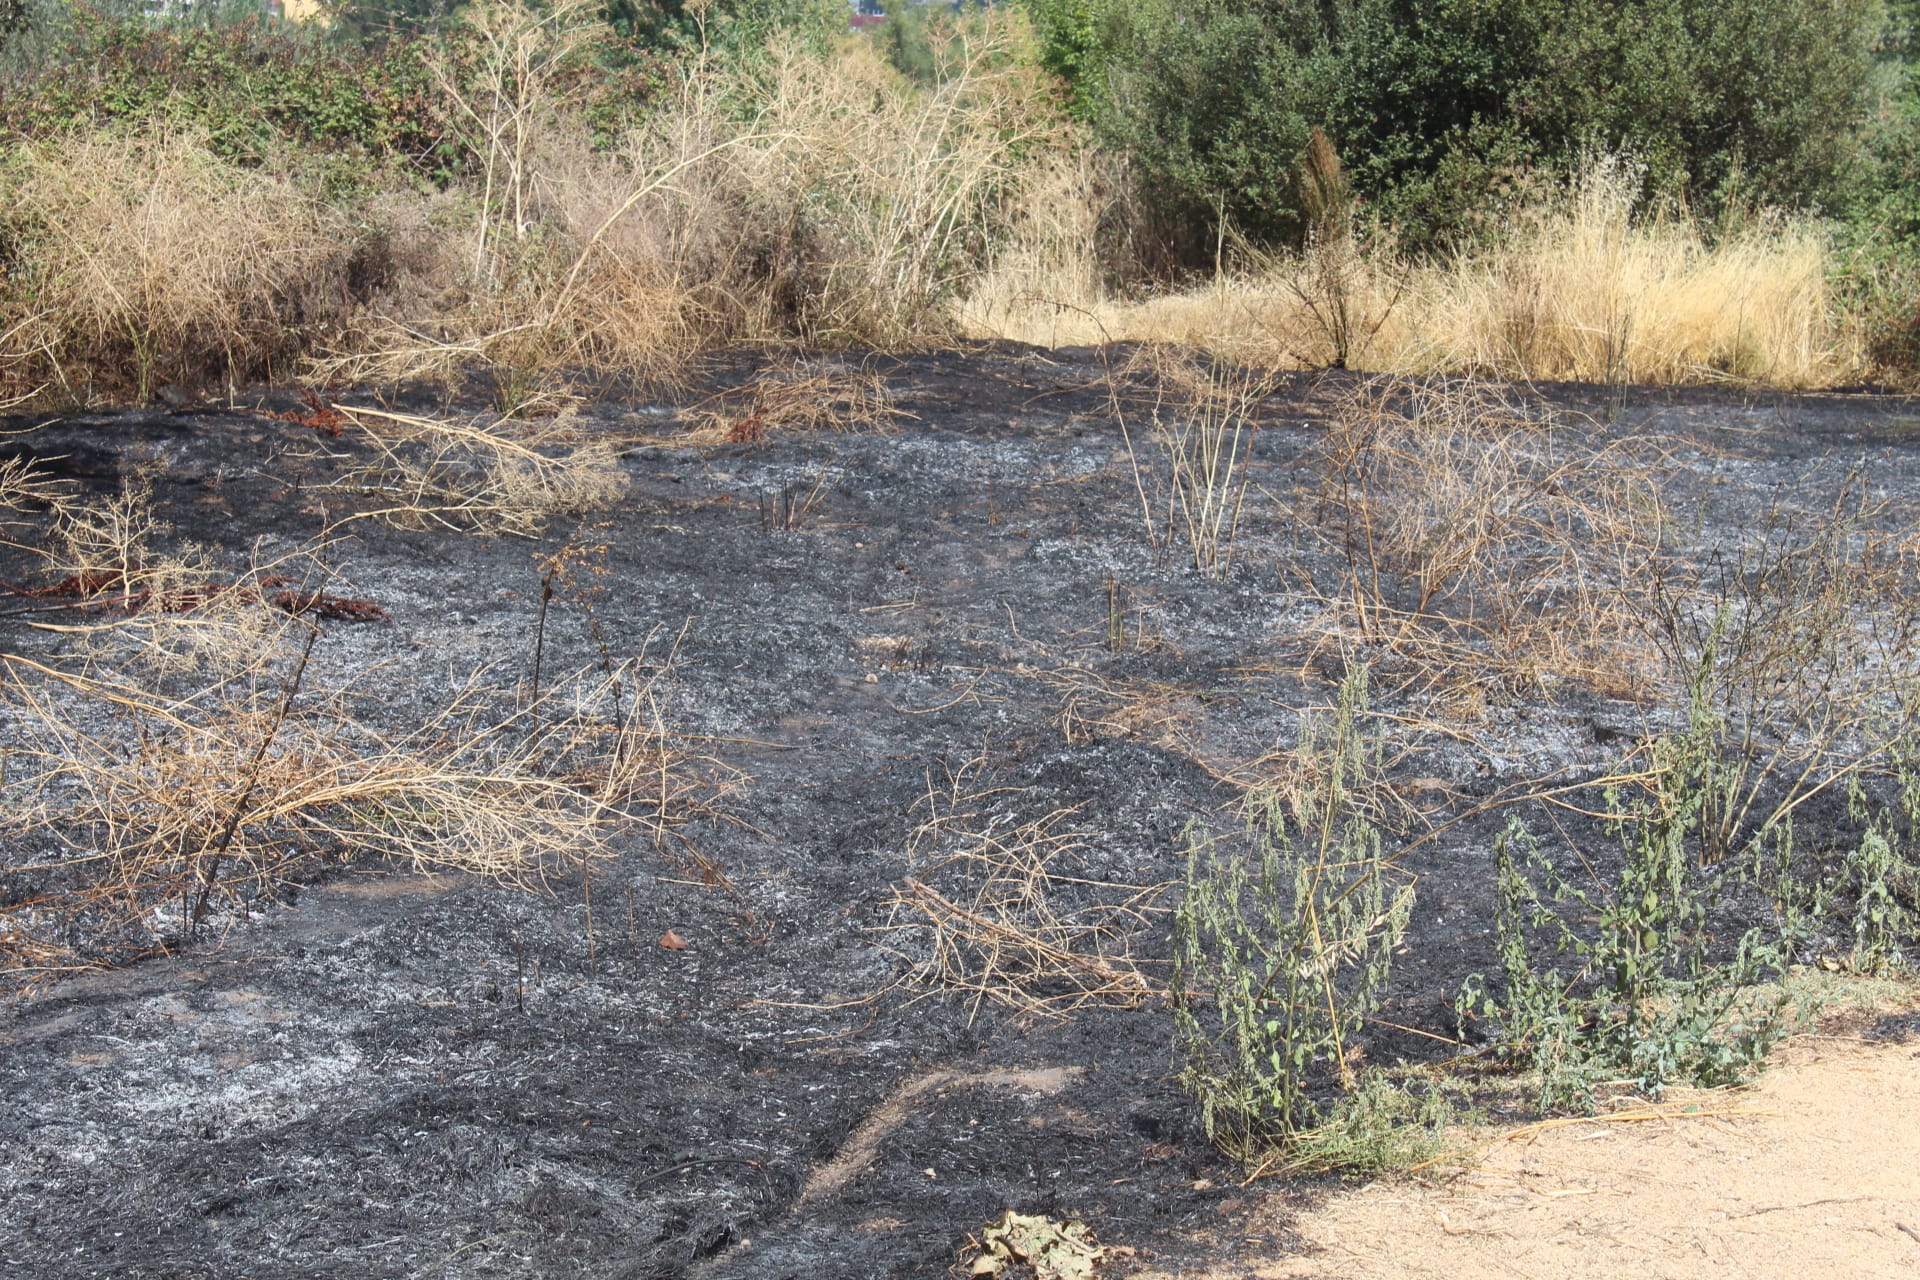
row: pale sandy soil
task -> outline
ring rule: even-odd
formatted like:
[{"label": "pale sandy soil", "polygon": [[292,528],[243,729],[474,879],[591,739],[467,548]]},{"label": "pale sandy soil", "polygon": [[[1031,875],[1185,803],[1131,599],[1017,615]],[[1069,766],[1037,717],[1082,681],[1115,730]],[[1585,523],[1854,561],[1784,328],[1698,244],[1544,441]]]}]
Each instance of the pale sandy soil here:
[{"label": "pale sandy soil", "polygon": [[1669,1098],[1652,1118],[1568,1122],[1495,1134],[1474,1167],[1436,1184],[1380,1183],[1344,1192],[1298,1217],[1298,1204],[1274,1200],[1248,1223],[1249,1234],[1297,1233],[1302,1251],[1278,1259],[1248,1256],[1239,1266],[1205,1272],[1206,1280],[1406,1280],[1496,1277],[1795,1278],[1920,1277],[1920,1037],[1909,1014],[1903,1035],[1871,1034],[1871,1024],[1799,1038],[1781,1051],[1773,1068],[1750,1089]]}]

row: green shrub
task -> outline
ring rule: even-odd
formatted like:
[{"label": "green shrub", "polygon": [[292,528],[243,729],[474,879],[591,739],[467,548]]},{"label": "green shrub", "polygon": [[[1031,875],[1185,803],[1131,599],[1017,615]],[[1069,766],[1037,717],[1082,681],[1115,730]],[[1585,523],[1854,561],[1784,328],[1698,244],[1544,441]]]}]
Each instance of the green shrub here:
[{"label": "green shrub", "polygon": [[1022,6],[1032,18],[1038,43],[1038,60],[1041,66],[1062,80],[1067,87],[1069,110],[1084,124],[1105,97],[1105,54],[1102,29],[1107,0],[1023,0]]},{"label": "green shrub", "polygon": [[1300,1135],[1290,1148],[1278,1154],[1291,1172],[1341,1172],[1362,1177],[1388,1175],[1428,1167],[1461,1155],[1461,1146],[1453,1131],[1458,1125],[1474,1122],[1476,1112],[1456,1099],[1459,1083],[1442,1078],[1421,1081],[1417,1088],[1402,1086],[1387,1072],[1371,1068],[1360,1072],[1354,1087],[1336,1100],[1316,1128]]},{"label": "green shrub", "polygon": [[1176,1055],[1181,1085],[1198,1101],[1207,1136],[1229,1154],[1251,1163],[1311,1154],[1321,1162],[1343,1148],[1381,1149],[1376,1135],[1361,1142],[1361,1130],[1377,1130],[1393,1112],[1379,1104],[1377,1080],[1359,1100],[1349,1098],[1363,1083],[1354,1068],[1362,1022],[1378,1005],[1413,908],[1412,884],[1393,885],[1378,829],[1357,806],[1379,770],[1378,737],[1367,726],[1365,669],[1347,680],[1331,725],[1323,732],[1304,720],[1291,786],[1261,793],[1244,851],[1200,835],[1191,843],[1187,889],[1175,918],[1175,962],[1171,986],[1176,1012]]},{"label": "green shrub", "polygon": [[1572,0],[1027,0],[1040,34],[1042,65],[1066,78],[1078,112],[1133,163],[1156,212],[1173,224],[1190,263],[1208,257],[1223,220],[1258,241],[1293,238],[1302,231],[1292,175],[1312,127],[1322,126],[1350,167],[1357,190],[1416,247],[1437,247],[1497,225],[1501,194],[1530,168],[1560,169],[1594,148],[1634,154],[1646,168],[1650,190],[1685,194],[1698,210],[1758,203],[1803,208],[1834,203],[1855,178],[1862,129],[1874,105],[1875,45],[1886,19],[1877,0],[1635,0],[1602,6]]},{"label": "green shrub", "polygon": [[613,29],[644,46],[672,54],[706,50],[727,58],[752,60],[763,56],[777,40],[795,41],[817,55],[823,53],[848,29],[848,10],[843,0],[695,0],[609,0],[605,12]]},{"label": "green shrub", "polygon": [[[1726,959],[1715,960],[1709,918],[1714,888],[1696,867],[1703,797],[1697,791],[1674,805],[1641,804],[1622,815],[1623,870],[1612,884],[1583,887],[1564,874],[1517,818],[1496,843],[1496,945],[1502,975],[1495,993],[1480,978],[1470,981],[1461,999],[1462,1015],[1486,1018],[1496,1027],[1506,1058],[1537,1073],[1538,1103],[1544,1110],[1589,1109],[1602,1084],[1628,1084],[1654,1097],[1672,1082],[1714,1087],[1743,1080],[1793,1024],[1785,999],[1755,986],[1784,967],[1784,950],[1758,926],[1743,933]],[[1693,743],[1676,742],[1668,750],[1696,751]]]},{"label": "green shrub", "polygon": [[1697,207],[1712,208],[1729,200],[1800,207],[1829,201],[1847,178],[1867,112],[1880,7],[1869,0],[1643,0],[1606,6],[1571,0],[1442,0],[1361,0],[1349,29],[1346,86],[1338,134],[1345,149],[1367,159],[1359,174],[1369,191],[1383,194],[1433,178],[1456,152],[1506,162],[1525,156],[1560,164],[1585,145],[1631,152],[1647,167],[1650,189],[1687,192]]},{"label": "green shrub", "polygon": [[1187,261],[1211,259],[1228,226],[1264,242],[1300,234],[1295,166],[1314,124],[1322,121],[1337,73],[1333,35],[1319,4],[1296,0],[1142,0],[1105,9],[1100,39],[1099,102],[1090,110],[1102,140],[1128,157],[1150,210]]},{"label": "green shrub", "polygon": [[1873,973],[1909,968],[1920,951],[1920,858],[1916,858],[1916,837],[1920,837],[1920,760],[1910,739],[1899,743],[1890,751],[1892,767],[1888,785],[1893,793],[1875,798],[1857,777],[1850,791],[1850,813],[1865,828],[1858,843],[1844,855],[1841,879],[1852,899],[1851,924],[1854,942],[1850,963],[1859,971]]},{"label": "green shrub", "polygon": [[446,165],[444,109],[432,87],[423,43],[403,42],[362,47],[325,44],[298,30],[249,22],[212,26],[178,26],[76,11],[68,41],[53,59],[0,87],[0,131],[10,138],[44,138],[112,125],[165,125],[192,129],[222,156],[257,165],[291,148],[400,164],[425,174],[437,173]]}]

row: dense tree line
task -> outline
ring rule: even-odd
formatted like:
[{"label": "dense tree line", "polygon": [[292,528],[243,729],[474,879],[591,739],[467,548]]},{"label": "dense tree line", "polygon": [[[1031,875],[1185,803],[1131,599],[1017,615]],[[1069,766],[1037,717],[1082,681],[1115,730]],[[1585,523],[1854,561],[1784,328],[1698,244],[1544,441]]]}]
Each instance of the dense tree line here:
[{"label": "dense tree line", "polygon": [[1341,154],[1358,192],[1412,244],[1431,247],[1483,226],[1519,175],[1566,164],[1584,147],[1630,152],[1645,167],[1649,190],[1688,199],[1697,212],[1731,205],[1849,210],[1870,194],[1882,152],[1905,155],[1909,3],[1892,7],[1875,0],[1163,0],[1027,0],[1041,33],[1043,61],[1069,84],[1075,111],[1136,165],[1164,218],[1191,233],[1222,217],[1256,238],[1298,235],[1297,164],[1312,128],[1323,128]]},{"label": "dense tree line", "polygon": [[[1593,149],[1629,153],[1644,170],[1648,196],[1683,200],[1696,216],[1778,207],[1832,216],[1877,250],[1920,238],[1920,96],[1915,90],[1917,0],[1008,0],[1033,19],[1036,61],[1058,77],[1067,107],[1128,170],[1136,202],[1176,262],[1204,263],[1224,229],[1268,245],[1297,242],[1303,231],[1299,160],[1316,128],[1332,141],[1370,222],[1415,251],[1441,250],[1496,230],[1505,206]],[[154,109],[226,112],[214,132],[258,130],[278,120],[342,146],[364,133],[377,150],[409,147],[418,165],[433,123],[407,119],[408,56],[393,47],[419,31],[459,24],[456,0],[334,0],[330,35],[230,29],[254,0],[214,0],[183,7],[158,31],[133,0],[83,7],[66,0],[0,0],[0,59],[11,66],[0,93],[11,129]],[[650,69],[690,54],[751,58],[781,37],[825,45],[847,32],[846,0],[604,0],[607,38],[595,59],[609,79],[607,111],[640,97]],[[903,72],[935,75],[923,32],[953,8],[887,0],[893,21],[875,35]],[[182,91],[215,72],[254,86],[247,95]],[[317,125],[302,125],[292,97],[329,102]],[[44,70],[64,61],[84,73],[50,80]]]}]

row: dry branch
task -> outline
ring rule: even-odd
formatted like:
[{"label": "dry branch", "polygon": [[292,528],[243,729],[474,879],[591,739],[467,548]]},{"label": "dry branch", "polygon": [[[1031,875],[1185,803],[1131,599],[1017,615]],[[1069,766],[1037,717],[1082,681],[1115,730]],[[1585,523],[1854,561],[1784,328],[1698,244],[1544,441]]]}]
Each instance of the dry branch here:
[{"label": "dry branch", "polygon": [[1058,808],[1019,823],[1010,816],[1026,792],[969,788],[984,761],[975,760],[955,774],[944,791],[929,784],[927,817],[913,833],[915,872],[896,886],[888,902],[887,947],[908,961],[907,983],[926,990],[958,993],[974,1017],[986,1003],[1044,1016],[1061,1016],[1091,1004],[1133,1005],[1162,991],[1133,956],[1133,942],[1165,910],[1157,904],[1170,884],[1139,886],[1075,876],[1070,872],[1091,844],[1093,834],[1078,822],[1084,806]]}]

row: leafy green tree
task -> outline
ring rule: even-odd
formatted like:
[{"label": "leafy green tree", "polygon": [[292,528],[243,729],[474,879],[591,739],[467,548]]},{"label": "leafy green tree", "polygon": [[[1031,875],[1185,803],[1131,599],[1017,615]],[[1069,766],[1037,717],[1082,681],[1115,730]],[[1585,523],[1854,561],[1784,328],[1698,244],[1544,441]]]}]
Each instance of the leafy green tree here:
[{"label": "leafy green tree", "polygon": [[1100,101],[1091,114],[1102,137],[1131,157],[1153,206],[1184,239],[1185,257],[1204,257],[1227,226],[1264,241],[1296,235],[1300,229],[1295,168],[1313,125],[1324,119],[1338,78],[1336,5],[1304,0],[1139,0],[1102,14]]},{"label": "leafy green tree", "polygon": [[[1699,208],[1748,203],[1834,208],[1857,180],[1862,133],[1875,108],[1876,40],[1890,30],[1884,0],[1212,0],[1022,0],[1035,19],[1043,64],[1066,80],[1076,112],[1133,162],[1152,207],[1180,231],[1190,260],[1209,248],[1223,221],[1261,240],[1298,235],[1296,171],[1309,130],[1319,125],[1335,143],[1360,195],[1419,244],[1442,246],[1489,215],[1497,188],[1528,168],[1557,168],[1593,147],[1630,151],[1642,164],[1653,189],[1685,194]],[[1891,0],[1896,19],[1914,8],[1912,0]]]},{"label": "leafy green tree", "polygon": [[614,29],[642,43],[671,53],[706,49],[724,56],[751,57],[764,52],[773,40],[784,35],[823,49],[847,30],[849,10],[844,0],[608,0],[607,16]]},{"label": "leafy green tree", "polygon": [[907,0],[887,0],[884,6],[886,21],[871,35],[890,64],[907,77],[923,84],[933,83],[939,76],[938,58],[932,46],[927,6]]},{"label": "leafy green tree", "polygon": [[1088,120],[1104,98],[1106,59],[1101,29],[1112,0],[1021,0],[1022,6],[1032,19],[1039,44],[1040,65],[1060,78],[1067,87],[1069,107],[1077,119]]},{"label": "leafy green tree", "polygon": [[1511,108],[1529,132],[1562,150],[1588,140],[1631,150],[1649,166],[1652,181],[1710,201],[1729,197],[1793,205],[1822,204],[1838,194],[1855,159],[1860,130],[1868,113],[1875,38],[1882,29],[1885,12],[1879,0],[1644,0],[1630,4],[1596,5],[1575,0],[1511,0],[1520,41],[1532,51],[1533,71],[1517,85]]}]

